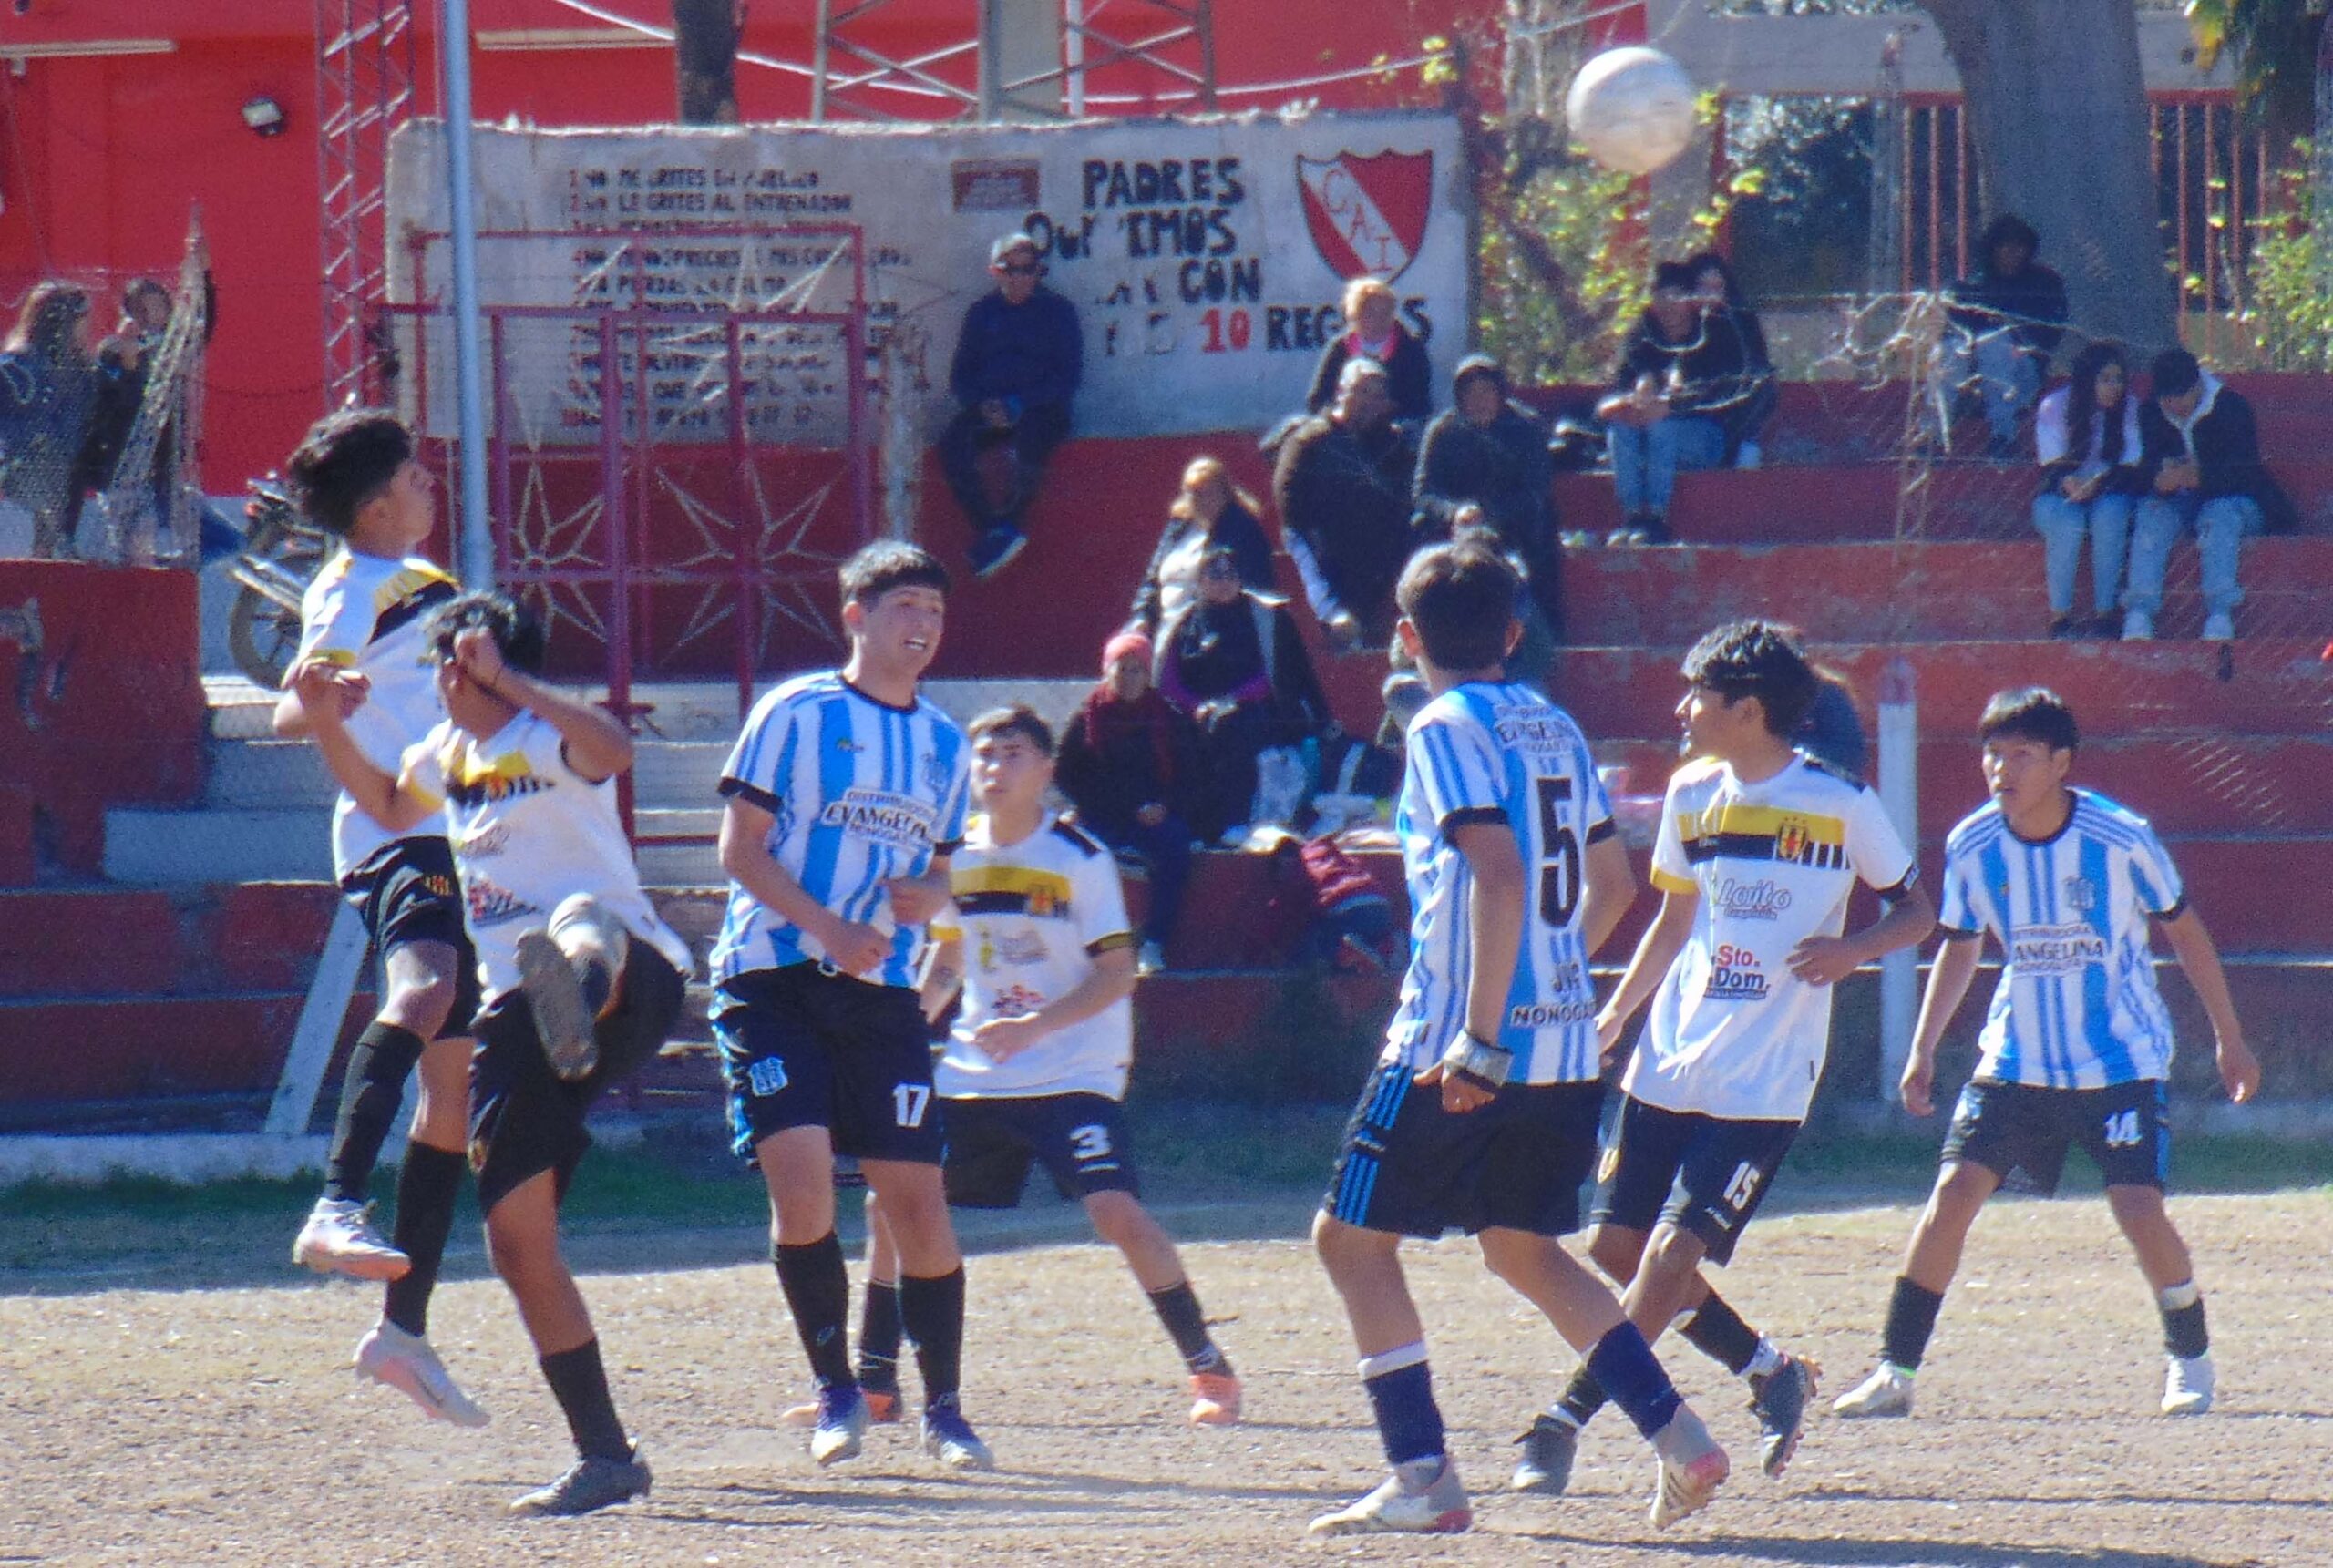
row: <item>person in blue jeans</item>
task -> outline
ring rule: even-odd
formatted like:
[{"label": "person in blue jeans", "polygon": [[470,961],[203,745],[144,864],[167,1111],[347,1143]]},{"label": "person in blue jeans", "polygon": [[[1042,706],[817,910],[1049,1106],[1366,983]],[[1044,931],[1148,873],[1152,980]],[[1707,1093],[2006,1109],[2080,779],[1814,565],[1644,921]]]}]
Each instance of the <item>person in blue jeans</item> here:
[{"label": "person in blue jeans", "polygon": [[[2138,399],[2130,390],[2126,352],[2116,343],[2100,342],[2085,346],[2073,361],[2070,383],[2043,397],[2036,415],[2035,438],[2042,481],[2030,508],[2033,525],[2045,540],[2045,569],[2052,639],[2113,635],[2122,624],[2118,611],[2128,539],[2138,496],[2145,489]],[[2074,609],[2076,578],[2085,536],[2091,541],[2092,616],[2078,616]]]},{"label": "person in blue jeans", "polygon": [[1730,313],[1702,308],[1691,267],[1682,262],[1663,262],[1655,270],[1651,303],[1625,345],[1609,390],[1596,410],[1607,425],[1614,477],[1624,523],[1607,541],[1614,546],[1670,543],[1668,515],[1676,474],[1718,466],[1726,456],[1727,436],[1718,411],[1732,405],[1752,372],[1746,348]]},{"label": "person in blue jeans", "polygon": [[2069,318],[2068,299],[2061,275],[2037,261],[2040,237],[2031,226],[2014,214],[2003,213],[1990,220],[1979,238],[1980,271],[1953,282],[1947,292],[1948,329],[1940,356],[1952,403],[1969,394],[1980,406],[1989,434],[1987,458],[1996,463],[2009,460],[2015,453],[2020,422],[2037,397]]},{"label": "person in blue jeans", "polygon": [[2139,504],[2134,517],[2122,638],[2129,641],[2153,638],[2171,550],[2180,535],[2192,528],[2198,538],[2205,618],[2201,635],[2209,641],[2234,640],[2234,614],[2243,598],[2237,574],[2243,538],[2284,518],[2284,497],[2260,459],[2255,415],[2247,400],[2204,368],[2191,353],[2173,348],[2156,355],[2151,365],[2152,395],[2140,413],[2149,492]]}]

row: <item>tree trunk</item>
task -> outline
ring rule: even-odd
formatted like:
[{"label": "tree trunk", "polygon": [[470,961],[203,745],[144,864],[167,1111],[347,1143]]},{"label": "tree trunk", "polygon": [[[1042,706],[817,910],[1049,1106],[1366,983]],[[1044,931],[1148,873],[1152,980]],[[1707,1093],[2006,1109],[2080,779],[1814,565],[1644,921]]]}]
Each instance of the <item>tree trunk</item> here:
[{"label": "tree trunk", "polygon": [[2089,337],[2117,337],[2143,354],[2176,343],[2175,295],[2167,267],[2150,154],[2150,118],[2140,66],[2135,13],[2131,0],[1923,0],[1960,76],[1980,177],[1984,219],[2009,210],[2029,220],[2043,236],[2042,260],[2065,275],[2074,326]]},{"label": "tree trunk", "polygon": [[690,125],[737,124],[739,118],[735,88],[735,57],[742,30],[744,0],[673,0],[679,121]]}]

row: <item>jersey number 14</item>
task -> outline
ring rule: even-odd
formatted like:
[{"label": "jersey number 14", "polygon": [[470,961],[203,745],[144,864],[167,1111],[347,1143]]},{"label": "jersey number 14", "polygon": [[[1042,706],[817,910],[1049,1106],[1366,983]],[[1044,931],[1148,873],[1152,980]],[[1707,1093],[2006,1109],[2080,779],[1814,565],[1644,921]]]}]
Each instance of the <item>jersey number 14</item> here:
[{"label": "jersey number 14", "polygon": [[1560,807],[1573,799],[1573,781],[1567,776],[1541,776],[1536,781],[1543,857],[1540,863],[1538,908],[1542,922],[1558,928],[1568,925],[1579,903],[1581,889],[1581,849],[1576,835],[1562,822]]}]

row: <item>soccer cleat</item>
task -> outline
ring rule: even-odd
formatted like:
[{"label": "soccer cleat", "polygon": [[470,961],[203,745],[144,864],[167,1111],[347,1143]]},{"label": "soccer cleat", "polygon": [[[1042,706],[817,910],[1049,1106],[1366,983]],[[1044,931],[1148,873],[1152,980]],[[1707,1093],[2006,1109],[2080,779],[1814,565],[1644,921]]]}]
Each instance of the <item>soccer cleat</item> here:
[{"label": "soccer cleat", "polygon": [[1833,1414],[1846,1419],[1898,1418],[1911,1415],[1913,1408],[1915,1380],[1913,1373],[1885,1361],[1861,1384],[1834,1402]]},{"label": "soccer cleat", "polygon": [[294,1242],[293,1262],[322,1273],[336,1272],[368,1280],[385,1281],[399,1278],[410,1269],[410,1258],[383,1240],[371,1225],[369,1205],[348,1200],[319,1197]]},{"label": "soccer cleat", "polygon": [[990,1448],[974,1433],[952,1400],[928,1407],[922,1419],[920,1444],[922,1450],[951,1469],[963,1471],[992,1471],[996,1464]]},{"label": "soccer cleat", "polygon": [[2201,632],[2201,639],[2207,641],[2231,642],[2235,638],[2233,620],[2231,613],[2222,611],[2207,616]]},{"label": "soccer cleat", "polygon": [[1391,1532],[1424,1533],[1458,1533],[1470,1529],[1473,1518],[1470,1502],[1454,1464],[1444,1457],[1430,1480],[1420,1480],[1414,1472],[1432,1461],[1412,1461],[1400,1467],[1373,1491],[1341,1510],[1316,1517],[1309,1525],[1309,1534],[1319,1536]]},{"label": "soccer cleat", "polygon": [[1762,1431],[1762,1470],[1771,1479],[1780,1479],[1788,1466],[1804,1432],[1807,1409],[1817,1393],[1821,1367],[1805,1358],[1784,1353],[1778,1368],[1755,1381],[1750,1408],[1758,1418]]},{"label": "soccer cleat", "polygon": [[427,1341],[384,1320],[368,1332],[357,1346],[353,1364],[359,1377],[404,1392],[428,1415],[462,1428],[484,1428],[490,1417],[456,1385]]},{"label": "soccer cleat", "polygon": [[519,936],[515,948],[522,986],[542,1051],[557,1077],[573,1082],[586,1077],[597,1064],[598,1053],[593,1017],[574,965],[546,931],[529,931]]},{"label": "soccer cleat", "polygon": [[1510,1491],[1559,1496],[1566,1492],[1575,1462],[1579,1434],[1578,1428],[1549,1412],[1538,1414],[1531,1429],[1515,1440],[1524,1450],[1509,1482]]},{"label": "soccer cleat", "polygon": [[864,1435],[871,1422],[868,1400],[856,1386],[847,1388],[827,1388],[820,1389],[817,1416],[809,1440],[808,1451],[814,1462],[824,1468],[860,1455]]},{"label": "soccer cleat", "polygon": [[1237,1377],[1228,1372],[1206,1372],[1192,1374],[1188,1384],[1195,1401],[1188,1415],[1188,1423],[1195,1427],[1228,1427],[1238,1424],[1242,1415],[1243,1388]]},{"label": "soccer cleat", "polygon": [[983,532],[970,549],[969,558],[976,578],[985,579],[994,575],[1013,560],[1027,547],[1027,538],[1018,528],[1007,524],[999,524]]},{"label": "soccer cleat", "polygon": [[546,1487],[516,1499],[509,1506],[509,1513],[517,1516],[574,1516],[650,1495],[653,1476],[635,1447],[626,1460],[596,1456],[581,1459],[563,1475]]},{"label": "soccer cleat", "polygon": [[1653,1440],[1660,1460],[1658,1483],[1649,1512],[1653,1528],[1663,1529],[1706,1507],[1730,1475],[1730,1462],[1724,1450],[1714,1441],[1699,1418],[1689,1407],[1681,1407]]},{"label": "soccer cleat", "polygon": [[[862,1377],[859,1389],[867,1403],[870,1426],[897,1425],[900,1419],[900,1403],[897,1390],[881,1390],[868,1385]],[[777,1418],[779,1425],[788,1429],[807,1430],[817,1426],[820,1409],[819,1402],[815,1399],[784,1409]]]},{"label": "soccer cleat", "polygon": [[2165,1387],[2160,1408],[2164,1415],[2174,1417],[2201,1416],[2211,1409],[2215,1390],[2215,1375],[2211,1357],[2207,1354],[2194,1358],[2168,1357]]}]

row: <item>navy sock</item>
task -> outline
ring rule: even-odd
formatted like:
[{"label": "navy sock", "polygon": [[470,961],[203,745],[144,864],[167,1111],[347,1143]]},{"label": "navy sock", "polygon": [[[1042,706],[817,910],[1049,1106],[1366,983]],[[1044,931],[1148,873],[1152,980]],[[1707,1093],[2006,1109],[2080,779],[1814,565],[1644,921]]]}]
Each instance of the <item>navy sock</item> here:
[{"label": "navy sock", "polygon": [[1650,1439],[1669,1424],[1683,1403],[1639,1328],[1624,1320],[1599,1339],[1589,1354],[1586,1369],[1624,1410],[1644,1437]]},{"label": "navy sock", "polygon": [[1412,1461],[1442,1458],[1446,1451],[1444,1420],[1433,1394],[1425,1348],[1422,1341],[1364,1360],[1360,1368],[1372,1401],[1388,1462],[1396,1467]]},{"label": "navy sock", "polygon": [[1901,1275],[1895,1282],[1883,1336],[1883,1359],[1907,1371],[1916,1371],[1920,1365],[1936,1324],[1943,1299],[1942,1294],[1926,1289]]},{"label": "navy sock", "polygon": [[818,1387],[849,1389],[857,1386],[849,1359],[848,1337],[848,1281],[847,1266],[838,1236],[831,1230],[821,1240],[800,1245],[772,1245],[772,1261]]},{"label": "navy sock", "polygon": [[1712,1290],[1702,1305],[1678,1329],[1684,1338],[1737,1376],[1744,1372],[1757,1353],[1760,1335]]},{"label": "navy sock", "polygon": [[954,1401],[959,1392],[965,1312],[966,1279],[961,1265],[948,1275],[928,1278],[903,1275],[899,1284],[900,1317],[907,1338],[912,1342],[928,1406]]},{"label": "navy sock", "polygon": [[392,1244],[412,1260],[407,1273],[386,1286],[384,1316],[389,1322],[416,1337],[426,1337],[427,1307],[440,1268],[468,1161],[464,1153],[410,1142],[399,1175]]},{"label": "navy sock", "polygon": [[870,1281],[865,1290],[858,1358],[858,1378],[863,1388],[894,1395],[898,1390],[897,1362],[902,1338],[902,1326],[898,1285]]},{"label": "navy sock", "polygon": [[415,1032],[377,1020],[364,1030],[350,1055],[326,1165],[324,1194],[334,1199],[364,1202],[370,1178],[397,1112],[406,1081],[423,1054],[425,1043]]}]

